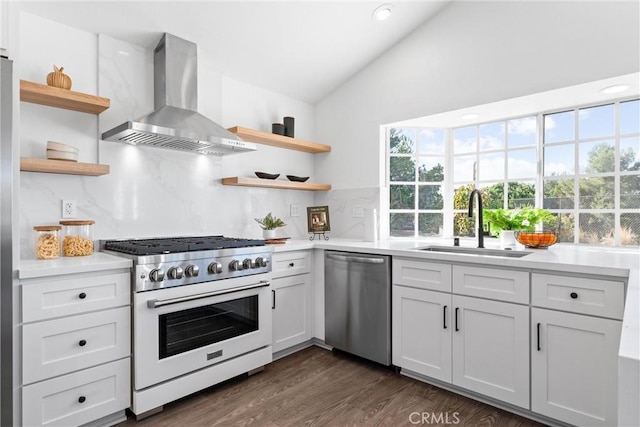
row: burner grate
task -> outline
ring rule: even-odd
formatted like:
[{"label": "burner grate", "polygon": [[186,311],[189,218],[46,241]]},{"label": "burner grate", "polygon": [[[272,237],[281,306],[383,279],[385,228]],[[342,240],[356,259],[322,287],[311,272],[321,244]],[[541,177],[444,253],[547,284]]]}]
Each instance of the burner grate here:
[{"label": "burner grate", "polygon": [[231,238],[220,235],[214,236],[184,237],[166,238],[121,240],[113,240],[105,241],[104,249],[122,253],[141,256],[184,252],[188,252],[256,246],[265,246],[264,240],[252,239]]}]

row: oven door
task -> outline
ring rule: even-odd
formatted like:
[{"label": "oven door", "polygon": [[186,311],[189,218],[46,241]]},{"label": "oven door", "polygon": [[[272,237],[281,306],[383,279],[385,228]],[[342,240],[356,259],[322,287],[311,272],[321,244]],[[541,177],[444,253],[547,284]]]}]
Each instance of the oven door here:
[{"label": "oven door", "polygon": [[138,293],[134,295],[134,388],[138,390],[261,348],[271,344],[271,307],[269,283],[262,275],[250,276]]}]

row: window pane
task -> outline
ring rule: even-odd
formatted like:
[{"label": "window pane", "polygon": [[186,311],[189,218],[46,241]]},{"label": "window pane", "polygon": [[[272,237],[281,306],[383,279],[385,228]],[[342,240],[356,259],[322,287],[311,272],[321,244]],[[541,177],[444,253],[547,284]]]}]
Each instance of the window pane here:
[{"label": "window pane", "polygon": [[579,180],[579,209],[610,209],[614,208],[614,176],[609,177],[599,177],[583,178]]},{"label": "window pane", "polygon": [[600,106],[580,109],[579,112],[579,135],[580,139],[603,137],[614,135],[614,104]]},{"label": "window pane", "polygon": [[564,141],[570,141],[575,139],[575,111],[567,111],[569,112],[564,112],[546,115],[544,117],[544,143],[550,143]]},{"label": "window pane", "polygon": [[579,173],[589,173],[587,174],[614,172],[615,168],[615,149],[613,141],[598,141],[596,142],[579,143]]},{"label": "window pane", "polygon": [[418,176],[419,181],[424,182],[442,182],[444,179],[444,157],[421,157],[419,160],[418,172],[419,178]]},{"label": "window pane", "polygon": [[390,209],[414,209],[415,207],[414,199],[415,195],[415,185],[390,185]]},{"label": "window pane", "polygon": [[418,134],[418,145],[419,153],[424,154],[444,154],[445,140],[445,130],[441,129],[421,129]]},{"label": "window pane", "polygon": [[575,172],[575,167],[574,144],[567,144],[569,145],[551,146],[544,147],[544,176],[550,176],[573,175]]},{"label": "window pane", "polygon": [[504,153],[493,153],[491,154],[481,154],[479,157],[479,180],[497,180],[504,179],[505,170],[504,157]]},{"label": "window pane", "polygon": [[414,222],[415,218],[414,213],[390,213],[390,235],[398,237],[410,236],[414,236],[415,232]]},{"label": "window pane", "polygon": [[443,215],[439,213],[421,213],[418,215],[419,227],[419,235],[424,236],[442,236]]},{"label": "window pane", "polygon": [[640,137],[636,137],[634,138],[624,138],[620,139],[620,171],[640,171]]},{"label": "window pane", "polygon": [[530,178],[535,178],[537,173],[536,170],[536,149],[526,149],[524,150],[514,150],[508,152],[508,159],[507,166],[509,179]]},{"label": "window pane", "polygon": [[640,209],[640,175],[628,175],[620,177],[620,208],[625,209]]},{"label": "window pane", "polygon": [[528,182],[508,182],[508,208],[510,209],[521,208],[527,206],[531,207],[535,206],[535,183],[532,181]]},{"label": "window pane", "polygon": [[558,242],[567,242],[574,243],[574,214],[554,214],[555,219],[551,221],[543,223],[543,231],[551,231],[556,233],[558,237]]},{"label": "window pane", "polygon": [[496,123],[491,123],[480,126],[479,131],[480,133],[479,138],[480,142],[479,151],[501,149],[505,147],[505,126],[504,122],[498,122]]},{"label": "window pane", "polygon": [[640,133],[640,100],[631,101],[620,103],[620,134]]},{"label": "window pane", "polygon": [[439,185],[420,185],[419,188],[419,204],[418,208],[420,209],[431,210],[442,209],[443,207],[442,187]]},{"label": "window pane", "polygon": [[621,244],[625,246],[629,246],[631,245],[635,246],[640,245],[640,213],[624,213],[620,215],[621,231],[620,235],[621,239]]},{"label": "window pane", "polygon": [[454,216],[454,236],[474,236],[475,234],[474,230],[475,218],[468,217],[468,213],[456,213]]},{"label": "window pane", "polygon": [[454,182],[467,181],[474,181],[476,176],[475,169],[476,171],[476,165],[477,157],[474,155],[470,156],[458,156],[454,157],[454,161],[453,178]]},{"label": "window pane", "polygon": [[411,154],[415,152],[415,130],[411,128],[403,129],[405,128],[391,128],[389,133],[390,147],[390,152],[396,154]]},{"label": "window pane", "polygon": [[472,152],[476,151],[477,145],[477,126],[472,126],[463,128],[455,129],[453,133],[454,143],[454,153],[459,153]]},{"label": "window pane", "polygon": [[504,207],[504,183],[496,183],[492,184],[484,184],[481,186],[481,190],[484,209],[495,209]]},{"label": "window pane", "polygon": [[613,213],[597,214],[585,214],[581,213],[579,216],[579,243],[593,244],[614,245],[614,227],[615,219]]},{"label": "window pane", "polygon": [[536,144],[537,126],[537,118],[533,116],[524,118],[511,120],[508,123],[508,146],[511,147],[527,146]]},{"label": "window pane", "polygon": [[390,159],[390,181],[409,181],[413,182],[415,179],[415,159],[408,157],[399,157],[392,156]]},{"label": "window pane", "polygon": [[565,179],[563,180],[544,180],[543,207],[546,209],[574,209],[574,179]]}]

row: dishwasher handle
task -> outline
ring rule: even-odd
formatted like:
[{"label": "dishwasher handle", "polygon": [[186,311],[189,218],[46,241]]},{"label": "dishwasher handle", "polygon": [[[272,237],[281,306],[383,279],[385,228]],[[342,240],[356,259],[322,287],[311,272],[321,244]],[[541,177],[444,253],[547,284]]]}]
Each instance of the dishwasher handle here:
[{"label": "dishwasher handle", "polygon": [[364,257],[354,256],[348,256],[333,254],[327,254],[327,258],[340,261],[353,262],[365,263],[372,264],[383,264],[386,260],[383,258]]}]

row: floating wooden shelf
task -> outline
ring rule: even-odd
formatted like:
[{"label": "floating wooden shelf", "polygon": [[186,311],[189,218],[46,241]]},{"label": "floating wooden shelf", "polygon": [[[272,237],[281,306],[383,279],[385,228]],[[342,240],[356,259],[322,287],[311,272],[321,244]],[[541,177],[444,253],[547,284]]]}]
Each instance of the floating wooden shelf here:
[{"label": "floating wooden shelf", "polygon": [[109,165],[98,164],[82,163],[60,160],[53,160],[34,158],[21,158],[20,165],[20,170],[22,171],[63,174],[80,175],[93,176],[99,176],[109,174],[110,170]]},{"label": "floating wooden shelf", "polygon": [[316,154],[317,153],[331,152],[331,146],[289,137],[236,126],[228,129],[228,130],[241,138],[252,142],[293,150]]},{"label": "floating wooden shelf", "polygon": [[331,184],[319,184],[304,182],[298,182],[279,180],[273,180],[245,177],[229,177],[222,179],[222,185],[240,186],[255,187],[298,190],[317,191],[327,191],[331,189]]},{"label": "floating wooden shelf", "polygon": [[23,80],[20,80],[20,97],[21,101],[65,109],[97,115],[104,111],[110,107],[110,99],[82,93],[53,87]]}]

